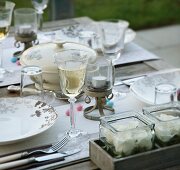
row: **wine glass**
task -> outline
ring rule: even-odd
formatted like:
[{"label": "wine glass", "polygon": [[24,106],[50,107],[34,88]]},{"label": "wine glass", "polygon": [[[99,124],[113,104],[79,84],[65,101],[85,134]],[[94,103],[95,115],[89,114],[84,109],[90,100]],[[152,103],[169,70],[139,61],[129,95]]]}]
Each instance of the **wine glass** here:
[{"label": "wine glass", "polygon": [[44,9],[48,8],[47,7],[47,3],[48,5],[49,0],[32,0],[32,3],[34,7],[37,12],[38,16],[38,24],[39,30],[42,30],[43,24],[43,17]]},{"label": "wine glass", "polygon": [[65,49],[55,54],[55,60],[58,67],[58,69],[60,80],[60,86],[62,90],[63,93],[69,98],[70,106],[70,121],[71,127],[69,131],[66,133],[72,138],[78,138],[83,136],[87,136],[87,133],[81,130],[76,128],[75,120],[74,103],[76,102],[76,98],[75,97],[80,94],[84,85],[86,72],[88,61],[91,55],[91,52],[85,50],[77,49]]},{"label": "wine glass", "polygon": [[100,24],[101,32],[102,48],[104,56],[108,59],[112,67],[112,77],[113,93],[114,95],[119,97],[119,92],[116,92],[114,85],[115,79],[115,61],[118,60],[121,55],[124,48],[124,44],[125,32],[129,24],[128,22],[122,20],[118,20],[114,19],[113,20],[109,20],[101,21]]},{"label": "wine glass", "polygon": [[0,62],[0,73],[1,75],[5,73],[6,71],[3,67],[3,53],[2,42],[7,36],[9,32],[10,26],[11,24],[12,14],[15,4],[11,2],[7,1],[3,2],[5,3],[0,3],[0,47],[1,51]]}]

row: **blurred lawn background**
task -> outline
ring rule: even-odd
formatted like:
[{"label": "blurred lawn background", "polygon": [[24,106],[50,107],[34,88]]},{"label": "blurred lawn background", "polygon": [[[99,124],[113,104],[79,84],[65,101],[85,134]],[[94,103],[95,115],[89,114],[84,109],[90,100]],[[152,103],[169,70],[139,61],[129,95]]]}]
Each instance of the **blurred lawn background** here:
[{"label": "blurred lawn background", "polygon": [[[74,17],[87,16],[95,20],[99,20],[106,19],[115,18],[127,20],[130,22],[130,27],[136,30],[151,28],[180,23],[180,0],[70,0],[73,4],[74,8]],[[33,7],[30,0],[10,0],[16,3],[16,8],[25,7]],[[49,9],[45,9],[44,17],[46,21],[50,20],[51,7],[51,3],[49,3],[48,8]],[[62,10],[57,11],[60,13]]]}]

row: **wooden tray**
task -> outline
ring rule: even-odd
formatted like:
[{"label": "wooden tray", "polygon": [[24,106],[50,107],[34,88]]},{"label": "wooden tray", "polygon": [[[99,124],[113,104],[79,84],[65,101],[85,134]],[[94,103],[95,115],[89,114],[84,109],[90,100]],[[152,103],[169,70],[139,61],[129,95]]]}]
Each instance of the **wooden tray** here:
[{"label": "wooden tray", "polygon": [[118,159],[114,158],[109,154],[102,148],[105,145],[99,140],[93,140],[95,141],[90,141],[90,148],[89,146],[90,152],[90,159],[100,168],[104,170],[153,170],[157,170],[169,167],[180,164],[180,144],[178,144],[166,147],[161,148],[157,148],[153,150],[133,155]]}]

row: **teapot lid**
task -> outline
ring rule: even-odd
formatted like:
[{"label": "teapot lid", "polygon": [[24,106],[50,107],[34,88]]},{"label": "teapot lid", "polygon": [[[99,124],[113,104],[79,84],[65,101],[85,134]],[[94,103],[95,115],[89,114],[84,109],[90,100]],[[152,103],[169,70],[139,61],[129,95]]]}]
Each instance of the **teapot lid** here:
[{"label": "teapot lid", "polygon": [[43,70],[43,72],[44,72],[48,71],[53,72],[58,69],[57,68],[54,57],[55,53],[65,49],[80,49],[89,51],[91,53],[91,58],[89,59],[89,63],[93,63],[96,61],[97,55],[96,51],[92,49],[87,46],[78,43],[72,42],[67,42],[53,41],[55,42],[41,44],[39,45],[34,46],[24,51],[21,57],[20,58],[20,62],[22,66],[29,65],[36,65],[40,66]]}]

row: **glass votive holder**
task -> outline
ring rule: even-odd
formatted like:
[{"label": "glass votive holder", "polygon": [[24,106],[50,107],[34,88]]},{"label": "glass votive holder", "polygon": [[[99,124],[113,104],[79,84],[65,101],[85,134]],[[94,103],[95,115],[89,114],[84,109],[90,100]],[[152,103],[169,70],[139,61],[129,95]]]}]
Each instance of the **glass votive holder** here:
[{"label": "glass votive holder", "polygon": [[89,64],[87,68],[86,77],[86,79],[85,84],[87,88],[92,90],[95,91],[99,91],[108,90],[112,87],[111,86],[112,83],[110,74],[111,68],[108,62],[104,62],[100,64],[99,63]]},{"label": "glass votive holder", "polygon": [[20,93],[20,96],[32,99],[41,100],[41,101],[44,100],[43,84],[42,75],[42,69],[40,67],[36,66],[26,66],[22,68],[21,73]]},{"label": "glass votive holder", "polygon": [[92,82],[92,77],[97,76],[99,73],[99,66],[96,64],[88,64],[87,66],[86,75],[85,84],[90,85]]},{"label": "glass votive holder", "polygon": [[162,84],[157,84],[155,87],[155,96],[154,103],[157,104],[161,104],[173,102],[176,100],[176,93],[177,89],[176,88],[173,84],[167,83],[160,83]]},{"label": "glass votive holder", "polygon": [[37,33],[37,15],[35,10],[30,8],[19,8],[14,11],[14,20],[15,30],[15,34],[16,34],[20,35],[24,37],[29,36],[31,36]]},{"label": "glass votive holder", "polygon": [[92,31],[83,31],[79,32],[79,41],[80,43],[85,45],[91,48],[96,49],[97,49],[97,44],[98,38],[97,40],[98,37],[96,33]]}]

